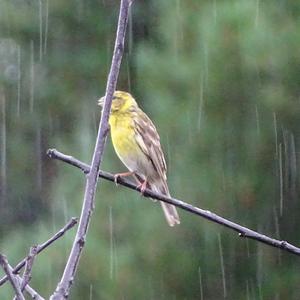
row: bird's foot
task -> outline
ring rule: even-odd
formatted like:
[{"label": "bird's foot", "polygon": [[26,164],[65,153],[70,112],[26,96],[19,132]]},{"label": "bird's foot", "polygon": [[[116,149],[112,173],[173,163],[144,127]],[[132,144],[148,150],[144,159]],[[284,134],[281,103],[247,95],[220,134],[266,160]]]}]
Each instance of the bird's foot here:
[{"label": "bird's foot", "polygon": [[140,188],[141,195],[144,196],[145,191],[147,187],[147,180],[143,181],[145,182],[139,184],[137,187],[138,188]]},{"label": "bird's foot", "polygon": [[121,177],[126,177],[130,176],[134,174],[134,172],[126,172],[122,173],[116,173],[114,176],[114,181],[117,186],[118,186],[118,179]]}]

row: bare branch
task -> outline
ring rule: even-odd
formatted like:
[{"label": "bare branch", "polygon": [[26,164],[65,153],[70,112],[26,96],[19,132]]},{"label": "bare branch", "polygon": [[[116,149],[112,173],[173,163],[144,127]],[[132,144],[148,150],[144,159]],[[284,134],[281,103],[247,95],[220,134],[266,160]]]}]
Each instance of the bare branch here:
[{"label": "bare branch", "polygon": [[[46,300],[41,296],[31,287],[27,284],[24,289],[30,296],[33,300]],[[16,281],[20,287],[21,290],[21,287],[23,280],[20,276],[21,275],[14,275],[13,273],[13,269],[7,261],[7,265],[8,269],[14,277],[16,280]],[[18,299],[16,296],[14,299]]]},{"label": "bare branch", "polygon": [[[36,291],[31,287],[27,284],[25,287],[25,290],[30,296],[33,300],[45,300],[44,298],[37,293],[37,291]],[[18,280],[19,285],[21,286],[23,279],[19,276],[21,275],[15,275],[17,280]],[[13,270],[13,269],[10,265],[9,263],[8,265],[12,272]]]},{"label": "bare branch", "polygon": [[116,37],[111,67],[107,82],[104,105],[98,131],[97,138],[92,160],[90,172],[87,175],[87,177],[81,215],[78,228],[68,260],[62,277],[54,293],[50,299],[55,300],[67,299],[69,295],[71,286],[72,285],[82,251],[84,246],[89,224],[94,206],[94,201],[100,166],[102,160],[107,134],[109,129],[108,122],[113,95],[115,90],[123,53],[125,36],[131,0],[121,0],[120,10]]},{"label": "bare branch", "polygon": [[[31,299],[38,300],[45,300],[39,293],[30,286],[28,285],[30,284],[27,284],[24,289],[31,298]],[[16,277],[18,281],[20,286],[22,285],[22,282],[23,280],[21,276],[16,274]],[[9,268],[13,271],[13,270],[10,264],[8,264]]]},{"label": "bare branch", "polygon": [[25,300],[25,299],[21,291],[21,288],[18,280],[16,277],[16,275],[14,275],[11,268],[9,267],[7,259],[4,255],[0,254],[0,263],[10,282],[15,292],[16,298],[16,300]]},{"label": "bare branch", "polygon": [[[261,242],[270,246],[276,247],[296,255],[300,255],[300,248],[297,247],[291,244],[286,241],[274,239],[243,226],[233,222],[207,210],[201,209],[185,202],[174,198],[170,198],[165,196],[146,189],[144,193],[144,197],[152,198],[172,204],[184,210],[189,212],[200,216],[208,220],[226,227],[237,232],[240,237],[248,238],[254,240]],[[88,173],[90,168],[88,165],[71,156],[66,155],[54,149],[49,149],[47,152],[48,156],[54,159],[60,160],[81,169],[84,173]],[[123,178],[119,177],[118,180],[119,184],[131,189],[141,192],[140,188],[131,182]],[[100,170],[99,177],[101,177],[114,183],[114,175],[110,173],[106,172]]]},{"label": "bare branch", "polygon": [[[26,285],[25,290],[30,296],[32,299],[37,300],[46,300],[36,292],[33,288],[28,285]],[[22,278],[18,275],[17,276],[19,277],[17,277],[20,282],[21,282]]]},{"label": "bare branch", "polygon": [[[44,243],[37,246],[37,254],[38,254],[44,250],[54,242],[58,239],[62,237],[68,230],[74,227],[77,223],[77,218],[71,218],[67,224],[50,238],[50,239],[45,242]],[[25,266],[27,259],[27,257],[26,257],[18,263],[16,267],[14,267],[12,271],[14,273],[12,274],[16,274]],[[7,275],[0,280],[0,286],[4,284],[8,279]]]},{"label": "bare branch", "polygon": [[27,257],[25,268],[23,276],[23,279],[21,285],[21,290],[23,291],[24,289],[30,281],[31,279],[31,273],[33,265],[34,260],[37,254],[37,246],[34,246],[30,248],[29,254]]}]

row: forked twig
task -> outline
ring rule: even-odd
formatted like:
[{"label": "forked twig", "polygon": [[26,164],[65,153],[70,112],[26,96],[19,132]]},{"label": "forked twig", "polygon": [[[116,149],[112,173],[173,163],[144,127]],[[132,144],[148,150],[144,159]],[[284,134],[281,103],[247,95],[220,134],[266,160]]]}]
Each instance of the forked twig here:
[{"label": "forked twig", "polygon": [[25,300],[24,295],[23,295],[21,290],[20,283],[16,277],[12,270],[9,266],[7,259],[4,255],[0,254],[0,265],[1,265],[9,280],[15,292],[16,298],[16,300]]},{"label": "forked twig", "polygon": [[[68,230],[72,228],[76,225],[78,221],[77,218],[71,218],[65,226],[56,233],[49,239],[45,242],[44,243],[37,246],[37,254],[38,254],[44,250],[54,242],[58,239],[62,237]],[[25,265],[27,260],[27,257],[26,257],[18,263],[12,270],[13,274],[17,274]],[[7,275],[0,280],[0,286],[4,284],[8,279]]]},{"label": "forked twig", "polygon": [[24,271],[23,277],[21,285],[21,291],[25,290],[24,289],[30,281],[31,279],[31,273],[33,265],[34,260],[37,254],[37,246],[34,246],[30,248],[29,254],[27,257],[27,258]]}]

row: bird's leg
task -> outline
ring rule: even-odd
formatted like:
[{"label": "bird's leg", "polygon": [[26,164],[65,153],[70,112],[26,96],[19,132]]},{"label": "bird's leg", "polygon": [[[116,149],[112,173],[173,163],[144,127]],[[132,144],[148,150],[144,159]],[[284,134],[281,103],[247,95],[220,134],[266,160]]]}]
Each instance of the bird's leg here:
[{"label": "bird's leg", "polygon": [[142,196],[143,194],[144,196],[144,193],[147,187],[147,180],[145,180],[145,181],[141,183],[142,182],[139,183],[138,188],[140,188]]},{"label": "bird's leg", "polygon": [[144,193],[147,187],[147,180],[144,180],[139,176],[135,173],[134,172],[133,177],[134,177],[136,182],[137,182],[137,188],[140,188],[141,190],[141,194],[144,195]]},{"label": "bird's leg", "polygon": [[[137,189],[140,189],[140,192],[143,197],[145,192],[145,191],[147,188],[150,189],[151,189],[151,188],[147,179],[147,178],[144,179],[136,173],[134,173],[133,176],[135,179],[137,183]],[[151,199],[155,202],[158,200],[155,199]]]},{"label": "bird's leg", "polygon": [[133,176],[138,186],[138,187],[142,184],[142,180],[140,179],[139,178],[134,172]]},{"label": "bird's leg", "polygon": [[118,178],[123,177],[127,177],[135,174],[134,173],[134,172],[129,171],[129,172],[120,173],[116,173],[114,176],[114,181],[117,186],[118,184]]}]

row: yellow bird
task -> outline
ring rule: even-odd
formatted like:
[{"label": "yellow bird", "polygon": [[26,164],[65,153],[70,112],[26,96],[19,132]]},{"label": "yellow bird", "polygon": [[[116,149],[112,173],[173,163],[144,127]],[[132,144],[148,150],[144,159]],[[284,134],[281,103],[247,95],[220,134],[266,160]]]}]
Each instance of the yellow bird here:
[{"label": "yellow bird", "polygon": [[[142,193],[147,188],[155,192],[170,196],[168,187],[166,174],[167,170],[166,164],[162,150],[159,136],[155,127],[150,119],[139,107],[132,95],[126,92],[120,91],[114,93],[109,120],[111,135],[114,148],[118,156],[125,166],[128,168],[129,172],[116,174],[115,176],[116,182],[118,177],[133,175],[141,188]],[[175,206],[164,202],[160,202],[167,221],[170,227],[181,223]],[[98,102],[99,106],[103,106],[104,96]]]}]

